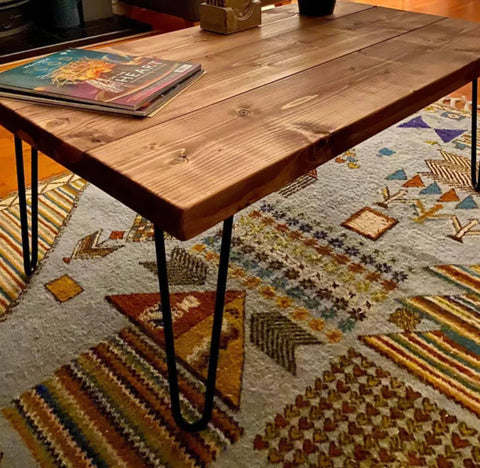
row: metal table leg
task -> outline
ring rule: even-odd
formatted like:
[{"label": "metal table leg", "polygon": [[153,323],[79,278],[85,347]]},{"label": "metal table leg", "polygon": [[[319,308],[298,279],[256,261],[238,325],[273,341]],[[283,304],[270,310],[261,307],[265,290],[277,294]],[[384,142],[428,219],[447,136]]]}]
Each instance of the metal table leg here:
[{"label": "metal table leg", "polygon": [[472,81],[472,124],[471,139],[472,137],[471,146],[471,172],[472,184],[474,188],[477,192],[480,191],[480,178],[478,177],[477,166],[477,143],[478,101],[478,78]]},{"label": "metal table leg", "polygon": [[210,354],[203,412],[201,417],[196,422],[188,422],[182,415],[180,404],[174,341],[173,324],[171,310],[164,239],[164,232],[159,228],[155,226],[155,240],[158,272],[163,320],[168,371],[168,378],[173,418],[180,427],[189,432],[199,431],[206,428],[212,416],[216,377],[224,306],[233,222],[233,216],[224,221],[215,305],[210,348]]},{"label": "metal table leg", "polygon": [[38,260],[38,152],[35,148],[31,147],[31,249],[29,241],[29,232],[27,210],[26,193],[24,167],[22,142],[19,138],[15,136],[15,150],[18,191],[21,228],[22,243],[24,270],[26,275],[29,276],[33,274]]}]

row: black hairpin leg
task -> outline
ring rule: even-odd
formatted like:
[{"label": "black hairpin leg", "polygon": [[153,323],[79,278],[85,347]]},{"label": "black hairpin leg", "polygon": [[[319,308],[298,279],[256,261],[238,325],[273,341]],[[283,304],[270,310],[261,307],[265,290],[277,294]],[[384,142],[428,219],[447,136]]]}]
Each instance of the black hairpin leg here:
[{"label": "black hairpin leg", "polygon": [[210,354],[205,395],[205,402],[202,415],[197,421],[193,422],[186,421],[181,412],[178,383],[173,328],[168,281],[164,239],[164,232],[155,226],[155,240],[158,272],[163,320],[169,384],[172,412],[174,418],[179,427],[189,432],[199,431],[206,428],[212,416],[216,377],[226,288],[233,221],[233,216],[224,221],[221,249],[214,314],[210,348]]},{"label": "black hairpin leg", "polygon": [[38,153],[35,148],[31,147],[31,249],[30,249],[28,221],[24,167],[22,141],[17,137],[15,137],[15,152],[18,187],[19,207],[20,213],[24,271],[27,276],[32,275],[37,264],[38,256]]},{"label": "black hairpin leg", "polygon": [[478,117],[478,79],[472,80],[472,115],[471,150],[471,175],[473,188],[477,191],[480,191],[480,178],[478,177],[477,166],[477,137]]}]

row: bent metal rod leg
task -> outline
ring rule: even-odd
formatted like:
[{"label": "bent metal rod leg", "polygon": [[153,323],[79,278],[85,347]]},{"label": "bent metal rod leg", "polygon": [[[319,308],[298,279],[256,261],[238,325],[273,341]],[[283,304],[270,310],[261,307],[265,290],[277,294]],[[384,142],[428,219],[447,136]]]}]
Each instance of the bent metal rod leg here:
[{"label": "bent metal rod leg", "polygon": [[478,79],[472,80],[472,121],[471,144],[471,175],[473,187],[476,191],[480,191],[480,178],[478,177],[477,166],[477,144],[478,112]]},{"label": "bent metal rod leg", "polygon": [[210,349],[210,354],[203,412],[201,417],[195,422],[186,421],[181,412],[177,374],[173,327],[167,272],[167,266],[163,231],[155,226],[155,240],[158,272],[163,320],[169,384],[172,412],[174,418],[179,427],[189,432],[199,431],[206,428],[212,416],[213,405],[222,323],[230,252],[233,216],[224,221],[217,285]]},{"label": "bent metal rod leg", "polygon": [[31,147],[31,244],[30,249],[26,194],[23,153],[22,142],[19,138],[15,136],[15,151],[20,216],[23,257],[24,271],[27,276],[32,275],[37,264],[38,256],[38,152],[35,148]]}]

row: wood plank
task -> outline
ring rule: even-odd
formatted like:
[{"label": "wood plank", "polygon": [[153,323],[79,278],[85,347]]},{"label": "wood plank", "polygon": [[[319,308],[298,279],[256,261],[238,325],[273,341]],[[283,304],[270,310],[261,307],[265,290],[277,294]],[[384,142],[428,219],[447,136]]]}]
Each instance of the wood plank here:
[{"label": "wood plank", "polygon": [[[298,5],[289,5],[265,11],[262,19],[263,23],[261,27],[250,30],[228,37],[206,31],[202,31],[199,26],[173,32],[166,35],[157,36],[155,42],[141,39],[134,41],[128,46],[128,50],[140,55],[148,55],[153,49],[162,54],[175,53],[182,51],[195,56],[219,52],[231,48],[254,43],[272,36],[282,34],[297,28],[299,19],[303,22],[324,22],[333,21],[338,18],[370,9],[373,5],[368,5],[346,1],[339,1],[334,15],[320,19],[300,18],[298,14]],[[120,46],[114,49],[128,51]]]},{"label": "wood plank", "polygon": [[[35,141],[39,141],[39,132],[47,141],[49,137],[39,130],[54,130],[55,142],[45,141],[49,146],[39,148],[69,168],[69,152],[65,152],[67,146],[72,148],[74,159],[80,153],[185,114],[248,91],[276,80],[348,54],[357,50],[440,20],[440,17],[379,8],[374,8],[342,16],[340,11],[335,19],[290,18],[290,22],[282,21],[283,33],[263,36],[254,44],[241,42],[237,47],[228,46],[229,41],[222,40],[239,36],[220,36],[223,48],[204,56],[204,50],[197,57],[183,47],[163,54],[157,43],[152,41],[149,51],[142,50],[141,54],[164,56],[168,59],[201,62],[207,72],[206,76],[186,93],[176,99],[153,119],[133,120],[127,117],[102,116],[92,113],[58,108],[53,116],[51,108],[37,105],[14,103],[16,113],[26,117],[31,124],[28,132]],[[15,115],[8,118],[7,128],[14,132],[19,128],[26,128],[22,118]],[[135,54],[139,52],[136,46],[123,45],[122,52]],[[61,153],[54,151],[59,139],[63,140]],[[203,36],[203,31],[197,31],[197,35]],[[237,44],[236,40],[230,42]]]},{"label": "wood plank", "polygon": [[[90,151],[76,163],[79,170],[96,175],[94,182],[180,239],[190,238],[338,154],[408,115],[480,74],[480,24],[447,19],[270,84]],[[111,177],[115,182],[109,185],[104,182]]]},{"label": "wood plank", "polygon": [[[282,13],[265,15],[275,19],[267,20],[263,27],[230,36],[224,36],[200,30],[199,26],[161,36],[133,41],[126,49],[121,45],[114,48],[106,48],[106,50],[145,56],[152,55],[167,59],[203,62],[207,56],[228,51],[232,57],[237,47],[246,46],[250,52],[261,41],[268,38],[282,35],[298,28],[298,6],[281,7]],[[51,107],[30,104],[9,99],[0,99],[0,118],[11,132],[16,133],[18,128],[22,128],[22,118],[12,114],[11,110],[23,115],[28,115],[28,121],[24,122],[29,130],[23,134],[26,138],[37,126],[44,130],[56,129],[56,135],[65,139],[70,145],[78,146],[84,151],[99,144],[111,141],[117,134],[119,127],[127,129],[127,134],[152,125],[150,120],[138,120],[127,117],[108,116],[108,119],[98,114],[61,108],[56,108],[56,117],[52,120]],[[320,22],[335,21],[336,19],[373,8],[372,6],[340,1],[335,16],[329,19],[321,19]],[[182,105],[177,99],[166,108],[173,106],[182,113]],[[77,128],[90,129],[78,138]],[[157,115],[156,120],[163,118],[163,111]],[[86,146],[81,146],[81,140],[86,138]],[[311,19],[302,19],[302,23],[310,23]],[[37,141],[33,134],[32,139],[26,141]],[[2,119],[2,113],[7,115]],[[55,160],[55,154],[50,154]]]}]

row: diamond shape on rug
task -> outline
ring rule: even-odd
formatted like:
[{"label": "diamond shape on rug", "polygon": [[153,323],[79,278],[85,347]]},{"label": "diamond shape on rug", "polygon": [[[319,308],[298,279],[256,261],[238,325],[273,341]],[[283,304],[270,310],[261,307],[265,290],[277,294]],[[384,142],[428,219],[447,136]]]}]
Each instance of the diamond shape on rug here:
[{"label": "diamond shape on rug", "polygon": [[67,274],[62,276],[46,284],[45,283],[45,288],[54,296],[57,301],[61,302],[65,302],[75,297],[83,292],[83,288],[73,279]]},{"label": "diamond shape on rug", "polygon": [[[205,380],[208,372],[208,359],[210,352],[210,339],[216,293],[212,292],[194,292],[171,293],[171,304],[174,323],[175,347],[177,358],[192,372]],[[227,291],[226,296],[222,329],[217,377],[217,390],[222,399],[232,407],[238,409],[240,401],[244,360],[244,345],[245,293],[241,291]],[[163,322],[160,308],[160,294],[134,294],[108,296],[105,298],[159,344],[164,344]]]},{"label": "diamond shape on rug", "polygon": [[267,423],[263,433],[255,435],[254,450],[263,451],[269,464],[287,467],[376,467],[402,468],[408,466],[454,467],[448,460],[456,460],[456,466],[475,467],[479,439],[477,430],[441,408],[434,402],[352,349],[331,363],[330,369],[323,372],[323,378],[319,378],[310,386]]},{"label": "diamond shape on rug", "polygon": [[389,148],[385,147],[383,148],[381,148],[378,152],[378,156],[380,157],[387,156],[391,156],[396,153],[395,151]]},{"label": "diamond shape on rug", "polygon": [[[44,467],[73,466],[134,467],[171,466],[206,467],[227,447],[239,439],[243,431],[228,413],[218,406],[214,408],[212,421],[207,429],[199,433],[190,434],[179,429],[171,414],[168,392],[167,369],[164,352],[158,345],[151,344],[141,332],[126,327],[113,338],[94,347],[70,364],[59,368],[53,377],[29,390],[13,401],[13,407],[2,408],[3,415],[18,432],[40,465]],[[204,392],[185,372],[179,369],[179,387],[183,396],[181,402],[188,419],[198,418],[194,407],[200,407]]]},{"label": "diamond shape on rug", "polygon": [[395,226],[399,222],[394,218],[387,216],[380,212],[369,207],[365,207],[355,213],[340,225],[372,240],[377,240],[387,231]]}]

